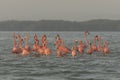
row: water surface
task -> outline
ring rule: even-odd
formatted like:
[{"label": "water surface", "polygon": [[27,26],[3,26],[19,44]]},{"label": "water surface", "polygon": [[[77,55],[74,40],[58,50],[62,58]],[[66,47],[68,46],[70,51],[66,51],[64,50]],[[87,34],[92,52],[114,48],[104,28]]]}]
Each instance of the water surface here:
[{"label": "water surface", "polygon": [[91,32],[89,36],[88,37],[89,40],[93,40],[93,36],[100,34],[102,37],[103,41],[106,40],[109,42],[109,48],[111,49],[111,53],[109,55],[105,56],[102,54],[97,52],[92,54],[93,55],[87,55],[86,53],[81,56],[82,55],[79,55],[75,58],[73,59],[70,54],[66,56],[61,58],[56,58],[53,44],[55,40],[55,37],[56,33],[59,33],[61,36],[65,41],[66,47],[67,45],[70,49],[72,45],[75,38],[76,39],[80,40],[80,39],[84,40],[83,32],[16,32],[16,33],[20,33],[23,37],[26,33],[27,34],[30,36],[30,45],[33,45],[33,34],[36,33],[40,38],[42,34],[46,34],[49,44],[49,46],[52,50],[52,55],[47,57],[43,56],[39,57],[32,57],[31,55],[36,53],[33,53],[29,56],[23,57],[16,55],[12,54],[11,51],[13,45],[12,32],[0,32],[0,80],[120,80],[120,55],[119,57],[120,51],[120,45],[119,47],[120,41],[120,32]]}]

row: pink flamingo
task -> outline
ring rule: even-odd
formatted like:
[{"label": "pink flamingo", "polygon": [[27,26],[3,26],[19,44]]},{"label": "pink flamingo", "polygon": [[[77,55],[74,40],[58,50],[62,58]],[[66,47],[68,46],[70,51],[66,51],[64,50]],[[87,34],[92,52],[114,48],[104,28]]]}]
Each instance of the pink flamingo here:
[{"label": "pink flamingo", "polygon": [[89,40],[87,38],[87,34],[89,34],[88,30],[87,32],[86,30],[84,33],[84,38],[86,42],[86,45],[84,46],[85,48],[88,47],[89,43]]},{"label": "pink flamingo", "polygon": [[64,55],[65,55],[71,51],[71,50],[67,48],[64,44],[64,41],[62,39],[62,43],[59,47],[59,49],[63,54]]},{"label": "pink flamingo", "polygon": [[38,52],[37,51],[37,50],[39,47],[39,40],[36,34],[34,36],[34,42],[32,51]]},{"label": "pink flamingo", "polygon": [[94,38],[94,44],[92,45],[92,49],[93,51],[97,51],[96,41],[97,37],[96,35]]},{"label": "pink flamingo", "polygon": [[104,45],[103,52],[106,54],[108,54],[110,51],[108,47],[108,42],[106,41],[105,40]]},{"label": "pink flamingo", "polygon": [[24,56],[31,54],[30,53],[30,51],[29,51],[22,46],[23,39],[22,39],[20,35],[18,35],[19,44],[21,51],[21,55]]},{"label": "pink flamingo", "polygon": [[98,44],[97,51],[99,52],[103,52],[103,47],[101,45],[101,36],[98,36]]},{"label": "pink flamingo", "polygon": [[71,50],[72,53],[71,54],[73,58],[77,55],[77,44],[76,46],[77,42],[77,39],[76,41],[75,39],[74,44]]},{"label": "pink flamingo", "polygon": [[93,52],[93,50],[90,42],[90,46],[88,50],[87,49],[87,54],[92,54]]},{"label": "pink flamingo", "polygon": [[85,46],[82,41],[81,39],[80,42],[80,43],[78,47],[78,51],[82,54],[84,51]]},{"label": "pink flamingo", "polygon": [[14,33],[13,32],[13,37],[14,41],[13,42],[13,46],[12,53],[18,54],[19,52],[20,54],[20,51],[18,47],[17,46],[16,38],[17,38],[16,34]]},{"label": "pink flamingo", "polygon": [[25,38],[24,38],[26,42],[25,47],[25,49],[29,51],[30,53],[31,51],[31,47],[29,45],[29,39],[28,35],[25,35]]}]

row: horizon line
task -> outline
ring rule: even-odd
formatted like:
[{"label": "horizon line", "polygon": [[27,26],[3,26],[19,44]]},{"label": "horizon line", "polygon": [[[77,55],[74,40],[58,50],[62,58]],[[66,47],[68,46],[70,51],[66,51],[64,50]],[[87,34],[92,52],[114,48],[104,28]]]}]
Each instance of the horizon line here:
[{"label": "horizon line", "polygon": [[105,19],[100,18],[98,19],[91,19],[80,21],[74,20],[70,20],[58,19],[44,19],[34,20],[30,19],[26,20],[28,19],[24,20],[25,19],[21,20],[14,19],[8,20],[1,20],[0,22],[15,21],[64,21],[77,22],[84,22],[97,20],[107,20],[116,21],[120,20],[120,19],[109,19],[105,18]]}]

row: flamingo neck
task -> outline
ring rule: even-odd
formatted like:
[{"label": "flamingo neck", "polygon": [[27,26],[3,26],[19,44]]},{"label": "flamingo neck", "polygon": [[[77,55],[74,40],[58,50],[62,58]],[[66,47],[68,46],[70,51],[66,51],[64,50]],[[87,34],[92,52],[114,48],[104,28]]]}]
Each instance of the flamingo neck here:
[{"label": "flamingo neck", "polygon": [[27,38],[26,41],[26,46],[29,46],[29,43]]},{"label": "flamingo neck", "polygon": [[94,39],[94,44],[96,47],[96,39]]},{"label": "flamingo neck", "polygon": [[101,46],[101,40],[99,38],[98,45]]},{"label": "flamingo neck", "polygon": [[64,41],[62,39],[62,45],[64,45]]},{"label": "flamingo neck", "polygon": [[17,46],[16,38],[14,36],[14,44],[13,42],[14,47],[18,47]]},{"label": "flamingo neck", "polygon": [[23,52],[24,49],[25,48],[21,45],[20,44],[20,48]]},{"label": "flamingo neck", "polygon": [[18,40],[19,41],[18,44],[21,48],[22,44],[22,40],[23,41],[21,37],[19,35]]},{"label": "flamingo neck", "polygon": [[105,46],[107,49],[108,45],[109,44],[104,44],[104,48]]},{"label": "flamingo neck", "polygon": [[87,37],[85,32],[84,36],[87,46],[89,45],[89,39],[88,41]]}]

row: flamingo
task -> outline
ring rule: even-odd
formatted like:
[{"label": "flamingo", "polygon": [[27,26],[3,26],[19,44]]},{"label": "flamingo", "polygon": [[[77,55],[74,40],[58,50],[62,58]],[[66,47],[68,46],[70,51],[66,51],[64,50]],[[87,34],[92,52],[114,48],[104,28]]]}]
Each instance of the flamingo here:
[{"label": "flamingo", "polygon": [[89,40],[87,38],[87,34],[89,34],[88,30],[87,32],[86,30],[84,33],[84,38],[86,42],[85,48],[88,47],[89,44]]},{"label": "flamingo", "polygon": [[28,50],[24,48],[22,44],[23,40],[19,34],[18,36],[19,44],[21,51],[21,55],[24,56],[25,56],[30,54],[30,50],[29,52]]},{"label": "flamingo", "polygon": [[37,52],[37,50],[39,47],[39,40],[36,34],[34,35],[34,39],[33,50],[32,48],[33,51]]},{"label": "flamingo", "polygon": [[20,51],[18,47],[17,46],[16,38],[17,38],[16,34],[14,33],[13,32],[13,37],[14,41],[13,42],[13,46],[12,53],[18,54],[19,52],[20,54]]},{"label": "flamingo", "polygon": [[42,41],[42,46],[45,46],[46,44],[46,42],[47,38],[45,34],[43,36],[42,34],[41,43]]},{"label": "flamingo", "polygon": [[44,54],[47,56],[51,54],[51,50],[52,49],[48,48],[47,44],[49,43],[45,40],[43,44]]},{"label": "flamingo", "polygon": [[105,40],[104,45],[103,52],[106,54],[108,54],[110,51],[108,47],[108,42],[106,41]]},{"label": "flamingo", "polygon": [[59,47],[59,49],[63,54],[64,55],[70,52],[71,50],[64,45],[64,41],[62,39],[62,43]]},{"label": "flamingo", "polygon": [[73,58],[77,55],[77,44],[76,46],[77,42],[77,39],[76,41],[75,39],[74,44],[71,50],[71,54]]},{"label": "flamingo", "polygon": [[87,54],[92,54],[93,52],[92,48],[92,44],[90,42],[90,46],[88,50],[87,49]]},{"label": "flamingo", "polygon": [[78,51],[82,54],[84,51],[85,46],[82,41],[81,39],[80,42],[80,43],[78,47]]},{"label": "flamingo", "polygon": [[99,52],[103,52],[103,47],[101,45],[101,36],[98,36],[98,44],[97,51]]},{"label": "flamingo", "polygon": [[92,50],[95,51],[97,51],[96,41],[97,37],[96,35],[94,38],[94,42],[92,46]]},{"label": "flamingo", "polygon": [[60,38],[59,34],[57,34],[56,41],[55,43],[56,51],[60,52],[62,55],[62,56],[70,52],[70,48],[69,50],[64,44],[64,41]]},{"label": "flamingo", "polygon": [[23,47],[21,47],[22,52],[21,53],[22,56],[25,56],[30,54],[30,52]]},{"label": "flamingo", "polygon": [[31,51],[31,47],[29,45],[29,39],[28,35],[25,35],[25,38],[24,38],[26,42],[25,47],[26,50]]},{"label": "flamingo", "polygon": [[56,47],[56,55],[57,57],[61,57],[62,56],[62,52],[60,51],[58,47]]},{"label": "flamingo", "polygon": [[51,51],[46,45],[44,48],[43,46],[44,52],[44,54],[47,56],[51,55]]},{"label": "flamingo", "polygon": [[62,56],[62,52],[59,48],[62,43],[62,39],[61,39],[59,34],[57,34],[55,43],[54,43],[56,50],[56,55],[57,57],[61,57]]},{"label": "flamingo", "polygon": [[56,40],[54,44],[57,49],[62,43],[62,40],[59,35],[58,33],[56,39]]},{"label": "flamingo", "polygon": [[37,50],[35,51],[38,53],[42,55],[44,54],[44,48],[42,46],[38,46]]}]

